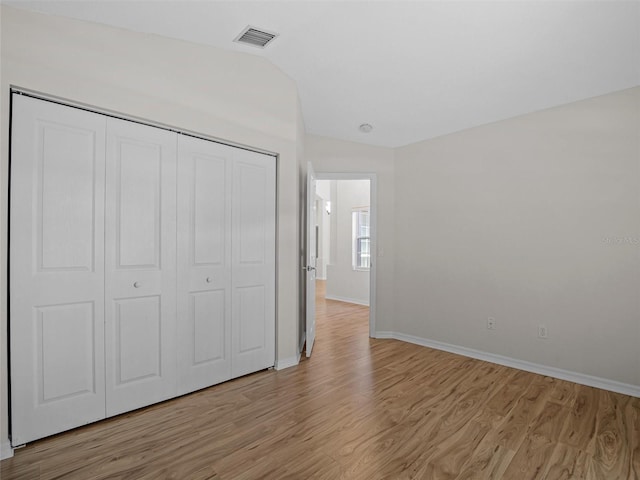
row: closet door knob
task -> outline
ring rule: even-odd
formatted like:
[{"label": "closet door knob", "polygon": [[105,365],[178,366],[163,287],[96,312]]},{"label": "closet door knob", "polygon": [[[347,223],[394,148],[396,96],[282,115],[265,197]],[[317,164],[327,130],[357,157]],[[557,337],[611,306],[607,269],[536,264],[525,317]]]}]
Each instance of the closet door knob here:
[{"label": "closet door knob", "polygon": [[207,283],[211,283],[212,282],[212,278],[211,277],[207,277],[206,280]]},{"label": "closet door knob", "polygon": [[141,285],[141,283],[136,281],[136,282],[133,283],[134,288],[139,288]]}]

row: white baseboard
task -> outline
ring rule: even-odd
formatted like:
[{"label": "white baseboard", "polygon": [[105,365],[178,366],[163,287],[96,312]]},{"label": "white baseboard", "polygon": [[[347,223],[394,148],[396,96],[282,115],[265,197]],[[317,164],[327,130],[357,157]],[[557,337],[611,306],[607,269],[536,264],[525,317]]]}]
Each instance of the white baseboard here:
[{"label": "white baseboard", "polygon": [[592,387],[603,389],[636,397],[640,397],[640,386],[620,382],[612,380],[534,363],[464,347],[396,332],[378,331],[375,337],[379,339],[394,339],[452,353],[493,363],[576,383]]},{"label": "white baseboard", "polygon": [[281,370],[295,366],[299,364],[300,358],[300,353],[299,353],[295,356],[286,358],[279,360],[276,361],[275,368],[277,370]]},{"label": "white baseboard", "polygon": [[369,302],[356,299],[325,294],[325,298],[331,300],[341,301],[343,302],[356,304],[365,306],[369,306]]},{"label": "white baseboard", "polygon": [[14,452],[8,440],[0,442],[0,460],[8,459],[9,458],[13,457]]}]

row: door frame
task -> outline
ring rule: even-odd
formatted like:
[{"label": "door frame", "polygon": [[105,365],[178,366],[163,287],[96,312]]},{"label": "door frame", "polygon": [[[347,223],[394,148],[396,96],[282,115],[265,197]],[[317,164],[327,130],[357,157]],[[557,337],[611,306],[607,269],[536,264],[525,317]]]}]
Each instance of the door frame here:
[{"label": "door frame", "polygon": [[377,175],[374,173],[344,173],[316,171],[316,180],[369,180],[370,192],[370,232],[372,259],[369,274],[370,287],[369,290],[369,338],[376,338],[376,334],[377,284],[377,236],[378,230],[377,207]]}]

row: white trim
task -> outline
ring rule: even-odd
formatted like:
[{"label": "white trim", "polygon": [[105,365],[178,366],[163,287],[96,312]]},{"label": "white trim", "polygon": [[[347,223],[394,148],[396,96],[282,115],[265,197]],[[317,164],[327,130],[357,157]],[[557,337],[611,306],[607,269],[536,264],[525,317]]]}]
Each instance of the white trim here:
[{"label": "white trim", "polygon": [[376,338],[383,339],[394,339],[456,354],[526,371],[573,382],[579,384],[620,393],[640,398],[640,386],[620,382],[613,380],[548,366],[464,347],[396,332],[380,331],[376,333]]},{"label": "white trim", "polygon": [[275,370],[282,370],[288,368],[293,367],[298,365],[301,357],[301,356],[300,352],[295,356],[286,358],[281,360],[277,360],[275,366],[274,365]]},{"label": "white trim", "polygon": [[13,457],[14,453],[13,449],[8,441],[2,441],[0,444],[0,460],[8,459],[9,458]]},{"label": "white trim", "polygon": [[370,180],[370,225],[371,251],[372,255],[369,273],[370,277],[369,302],[369,336],[374,339],[376,335],[377,285],[377,220],[378,201],[377,192],[377,175],[374,173],[344,173],[316,172],[316,180]]},{"label": "white trim", "polygon": [[368,302],[356,299],[331,295],[329,295],[325,294],[325,299],[338,301],[355,304],[366,306],[370,306]]}]

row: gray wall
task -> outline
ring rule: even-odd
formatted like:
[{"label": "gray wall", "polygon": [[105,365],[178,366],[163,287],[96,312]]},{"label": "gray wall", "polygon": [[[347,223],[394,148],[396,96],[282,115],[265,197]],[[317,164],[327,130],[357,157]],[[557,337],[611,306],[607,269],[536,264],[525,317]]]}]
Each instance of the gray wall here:
[{"label": "gray wall", "polygon": [[[640,87],[487,125],[400,148],[395,151],[395,331],[452,344],[640,386]],[[537,338],[539,323],[549,328],[547,340]],[[487,316],[495,317],[498,326],[493,332],[486,329]]]}]

